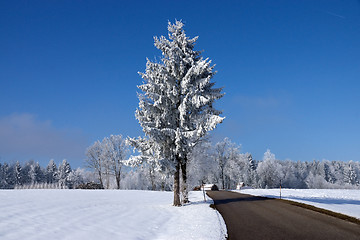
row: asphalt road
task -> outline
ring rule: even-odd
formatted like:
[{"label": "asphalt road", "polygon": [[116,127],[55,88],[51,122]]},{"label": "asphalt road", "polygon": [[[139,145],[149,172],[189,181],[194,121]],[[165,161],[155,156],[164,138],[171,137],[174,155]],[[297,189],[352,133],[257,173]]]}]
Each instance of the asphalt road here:
[{"label": "asphalt road", "polygon": [[351,240],[353,239],[360,240],[360,225],[352,223],[333,217],[297,206],[294,206],[282,201],[226,191],[207,191],[207,193],[214,201],[216,209],[220,212],[224,219],[227,227],[229,240],[239,239],[244,240],[250,239],[255,240],[275,239],[298,240],[303,240],[308,239],[315,240],[319,239],[330,240],[334,239],[343,240]]}]

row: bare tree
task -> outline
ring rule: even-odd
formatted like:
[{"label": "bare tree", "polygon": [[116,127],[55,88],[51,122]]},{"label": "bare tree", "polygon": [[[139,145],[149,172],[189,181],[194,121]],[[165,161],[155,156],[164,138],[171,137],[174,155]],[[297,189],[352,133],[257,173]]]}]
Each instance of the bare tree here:
[{"label": "bare tree", "polygon": [[108,167],[111,172],[111,174],[115,176],[116,183],[117,189],[120,189],[121,171],[122,167],[124,164],[125,159],[128,153],[128,147],[125,140],[122,136],[123,135],[112,135],[108,138],[104,138],[102,142],[103,153],[104,161]]},{"label": "bare tree", "polygon": [[102,147],[100,141],[96,141],[95,143],[88,148],[87,147],[86,154],[87,158],[86,159],[86,167],[87,167],[94,170],[95,174],[96,174],[101,185],[102,187],[103,185],[103,176],[104,164],[102,156]]},{"label": "bare tree", "polygon": [[231,177],[234,176],[233,170],[239,172],[239,162],[240,158],[239,151],[239,147],[228,138],[226,137],[223,141],[219,142],[215,145],[214,154],[215,161],[218,163],[219,173],[219,177],[222,183],[222,189],[231,188]]}]

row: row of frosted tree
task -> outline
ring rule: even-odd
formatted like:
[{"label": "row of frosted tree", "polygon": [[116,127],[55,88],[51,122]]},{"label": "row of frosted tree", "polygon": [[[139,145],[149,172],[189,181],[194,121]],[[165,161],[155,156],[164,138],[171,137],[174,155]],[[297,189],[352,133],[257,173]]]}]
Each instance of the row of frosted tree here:
[{"label": "row of frosted tree", "polygon": [[[188,188],[191,189],[204,183],[214,183],[223,189],[235,189],[239,183],[243,183],[247,186],[255,188],[277,188],[281,186],[288,188],[360,188],[360,163],[352,161],[331,161],[327,160],[317,161],[302,161],[280,160],[276,159],[274,154],[267,150],[261,160],[255,160],[250,153],[240,153],[240,146],[226,138],[215,145],[206,140],[199,143],[192,151],[188,158],[187,179]],[[87,161],[92,163],[95,178],[106,188],[158,190],[173,190],[173,179],[170,171],[161,165],[154,159],[149,158],[145,161],[137,161],[142,155],[133,156],[125,159],[124,156],[130,151],[126,141],[122,136],[112,136],[102,141],[98,141],[88,148],[87,153],[88,157]],[[117,149],[116,154],[124,158],[108,158],[110,149]],[[123,171],[117,172],[111,169],[114,159]],[[108,144],[116,142],[118,146],[109,148]],[[120,185],[116,179],[114,175],[119,173]],[[117,141],[109,141],[109,139],[117,139]],[[93,153],[96,148],[96,158]]]},{"label": "row of frosted tree", "polygon": [[0,189],[28,189],[37,188],[68,189],[73,188],[87,180],[89,174],[84,170],[79,168],[75,170],[72,170],[69,162],[64,159],[58,166],[52,159],[44,169],[38,162],[31,160],[22,164],[18,161],[12,164],[6,163],[0,163]]},{"label": "row of frosted tree", "polygon": [[[280,160],[276,159],[274,154],[267,150],[261,160],[254,159],[250,153],[240,153],[240,146],[226,138],[214,145],[205,140],[195,147],[189,157],[187,188],[191,189],[204,183],[214,183],[223,189],[235,189],[240,182],[249,187],[258,188],[278,188],[280,185],[285,188],[360,188],[360,163],[356,161],[331,161],[327,160],[317,161],[302,161]],[[137,156],[128,158],[130,147],[126,144],[126,140],[120,135],[113,135],[101,141],[97,141],[87,149],[87,169],[80,168],[73,170],[68,162],[64,160],[58,165],[51,159],[46,167],[40,166],[38,162],[30,161],[23,164],[17,162],[12,164],[0,163],[0,188],[4,189],[45,188],[75,188],[80,184],[88,182],[96,182],[100,184],[106,189],[130,189],[153,190],[172,191],[174,186],[172,174],[165,168],[161,168],[156,161],[145,161],[133,164]]]},{"label": "row of frosted tree", "polygon": [[234,189],[241,182],[250,187],[257,188],[277,188],[281,186],[287,188],[360,188],[360,163],[357,161],[331,161],[327,160],[317,161],[302,161],[280,160],[276,159],[274,154],[268,150],[265,152],[262,160],[254,160],[250,153],[240,153],[240,147],[226,138],[212,146],[210,143],[206,142],[192,153],[190,172],[192,186],[200,183],[201,181],[209,183],[217,183],[221,189]]},{"label": "row of frosted tree", "polygon": [[[302,161],[280,160],[276,159],[274,154],[268,150],[265,152],[262,160],[255,160],[250,153],[240,153],[240,146],[233,143],[227,137],[224,140],[215,144],[206,141],[199,145],[193,150],[189,159],[188,176],[188,187],[193,188],[204,183],[214,183],[223,189],[235,189],[239,183],[244,183],[246,186],[256,188],[277,188],[281,186],[286,188],[360,188],[360,163],[355,161],[331,161],[327,160],[317,161]],[[165,188],[172,189],[171,180],[168,178],[169,174],[165,171],[155,171],[155,167],[148,163],[145,164],[131,170],[132,174],[126,176],[124,182],[127,188],[134,188],[160,190]]]}]

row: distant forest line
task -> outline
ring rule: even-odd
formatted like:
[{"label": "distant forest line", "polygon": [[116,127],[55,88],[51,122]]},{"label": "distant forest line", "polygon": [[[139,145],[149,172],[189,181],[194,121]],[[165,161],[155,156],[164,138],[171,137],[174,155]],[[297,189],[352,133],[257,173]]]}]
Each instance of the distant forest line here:
[{"label": "distant forest line", "polygon": [[[331,161],[327,160],[317,161],[302,161],[280,160],[276,159],[274,154],[267,150],[262,160],[255,160],[250,153],[240,153],[240,147],[226,139],[213,145],[207,142],[200,145],[193,150],[189,163],[189,176],[188,183],[190,189],[203,183],[214,183],[224,189],[235,189],[238,183],[242,182],[247,186],[255,188],[277,188],[281,185],[285,188],[337,188],[360,189],[360,163],[356,161]],[[72,169],[69,162],[64,160],[58,165],[52,160],[44,167],[32,160],[22,163],[18,162],[12,163],[0,163],[0,189],[48,188],[72,189],[83,183],[92,182],[99,183],[99,174],[101,174],[103,188],[108,189],[118,188],[115,176],[108,168],[103,168],[101,173],[91,169],[80,168]],[[147,161],[135,166],[122,165],[119,185],[119,189],[165,190],[169,191],[173,190],[173,179],[171,173],[165,169],[159,169]]]}]

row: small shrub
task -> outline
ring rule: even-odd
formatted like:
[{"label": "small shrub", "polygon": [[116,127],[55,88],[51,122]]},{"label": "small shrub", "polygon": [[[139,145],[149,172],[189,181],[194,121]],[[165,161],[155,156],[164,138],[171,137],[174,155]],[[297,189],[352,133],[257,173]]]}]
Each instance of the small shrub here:
[{"label": "small shrub", "polygon": [[104,187],[100,184],[92,182],[88,182],[88,183],[81,184],[76,187],[76,189],[104,189]]}]

